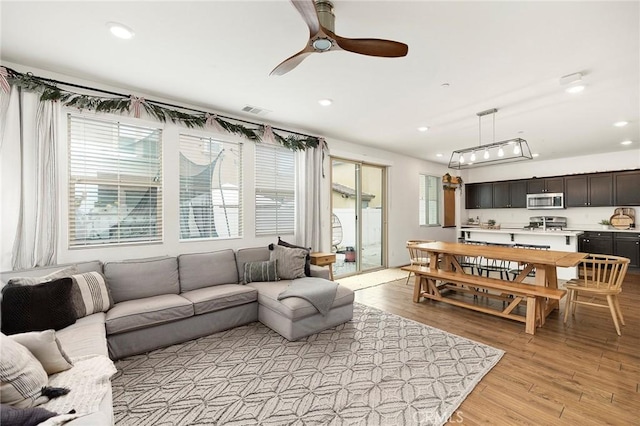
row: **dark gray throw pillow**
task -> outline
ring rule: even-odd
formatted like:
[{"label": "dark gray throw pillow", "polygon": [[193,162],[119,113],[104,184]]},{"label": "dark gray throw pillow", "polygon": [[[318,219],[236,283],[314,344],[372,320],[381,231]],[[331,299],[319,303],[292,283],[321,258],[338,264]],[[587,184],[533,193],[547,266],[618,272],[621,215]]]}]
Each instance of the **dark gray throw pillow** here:
[{"label": "dark gray throw pillow", "polygon": [[6,404],[2,404],[0,410],[0,423],[4,426],[35,426],[58,414],[39,407],[23,408],[14,407],[14,406]]},{"label": "dark gray throw pillow", "polygon": [[41,331],[49,329],[59,330],[76,322],[76,313],[72,297],[73,280],[68,277],[40,284],[23,286],[9,284],[2,289],[1,316],[1,329],[6,335],[34,331]]},{"label": "dark gray throw pillow", "polygon": [[297,248],[307,250],[307,254],[305,260],[305,267],[304,271],[306,276],[309,277],[311,276],[310,268],[310,264],[311,258],[310,256],[311,248],[308,248],[295,245],[287,242],[278,237],[278,245],[285,247],[292,248]]}]

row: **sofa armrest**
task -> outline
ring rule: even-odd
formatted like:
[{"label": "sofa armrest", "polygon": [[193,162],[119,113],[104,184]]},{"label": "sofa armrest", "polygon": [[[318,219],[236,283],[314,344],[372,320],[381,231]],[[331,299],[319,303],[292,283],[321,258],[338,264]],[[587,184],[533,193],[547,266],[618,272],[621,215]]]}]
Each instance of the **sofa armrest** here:
[{"label": "sofa armrest", "polygon": [[330,272],[329,267],[326,267],[314,265],[310,265],[310,267],[311,277],[315,277],[322,278],[329,280],[330,280]]}]

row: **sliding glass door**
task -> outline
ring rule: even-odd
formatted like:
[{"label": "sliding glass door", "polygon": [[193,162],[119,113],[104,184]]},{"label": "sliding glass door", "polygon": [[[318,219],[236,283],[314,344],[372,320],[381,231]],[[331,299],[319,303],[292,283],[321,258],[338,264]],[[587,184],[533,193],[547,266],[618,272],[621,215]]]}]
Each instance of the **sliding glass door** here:
[{"label": "sliding glass door", "polygon": [[332,158],[332,237],[333,251],[337,254],[334,266],[334,276],[347,276],[385,267],[384,247],[385,201],[385,167],[335,158]]}]

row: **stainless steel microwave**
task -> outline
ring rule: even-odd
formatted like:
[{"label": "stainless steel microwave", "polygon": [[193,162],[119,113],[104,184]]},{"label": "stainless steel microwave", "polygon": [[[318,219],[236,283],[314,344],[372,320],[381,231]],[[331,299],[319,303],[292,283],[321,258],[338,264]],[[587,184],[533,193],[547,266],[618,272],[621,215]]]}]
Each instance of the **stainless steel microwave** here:
[{"label": "stainless steel microwave", "polygon": [[565,208],[564,203],[564,193],[541,193],[539,194],[527,194],[527,209],[561,209]]}]

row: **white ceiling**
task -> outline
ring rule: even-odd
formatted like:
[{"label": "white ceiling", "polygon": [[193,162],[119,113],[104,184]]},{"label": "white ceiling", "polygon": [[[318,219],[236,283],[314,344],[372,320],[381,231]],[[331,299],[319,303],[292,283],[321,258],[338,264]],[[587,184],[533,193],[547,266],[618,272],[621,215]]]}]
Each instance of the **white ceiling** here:
[{"label": "white ceiling", "polygon": [[[310,55],[301,65],[285,76],[269,77],[270,71],[280,62],[303,48],[308,38],[308,28],[288,0],[271,1],[125,2],[1,1],[1,60],[115,86],[151,97],[161,97],[250,120],[383,149],[446,164],[452,151],[480,144],[477,112],[496,107],[494,136],[490,116],[482,120],[482,144],[521,136],[542,159],[627,150],[640,158],[640,10],[638,1],[501,2],[363,1],[335,0],[336,33],[344,37],[391,39],[409,44],[409,54],[403,58],[374,58],[342,51]],[[581,71],[587,89],[578,95],[565,94],[559,77]],[[129,42],[110,37],[105,23],[118,21],[134,29],[137,35]],[[258,117],[240,111],[247,104],[271,111]],[[321,107],[317,101],[323,97],[335,100],[331,107]],[[613,127],[614,121],[628,120],[626,128]],[[431,128],[426,134],[416,131],[423,124]],[[622,140],[633,140],[631,146],[621,146]]]}]

